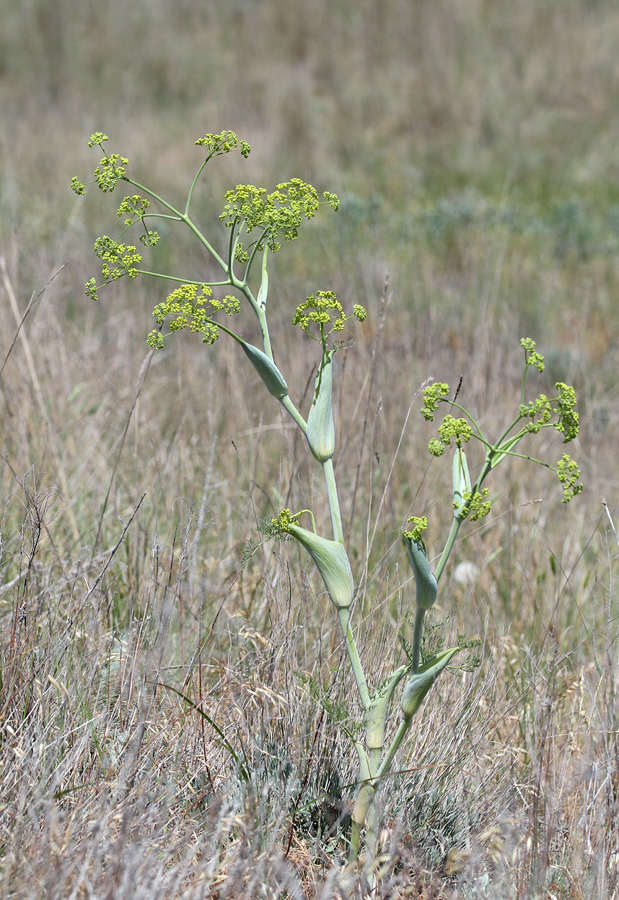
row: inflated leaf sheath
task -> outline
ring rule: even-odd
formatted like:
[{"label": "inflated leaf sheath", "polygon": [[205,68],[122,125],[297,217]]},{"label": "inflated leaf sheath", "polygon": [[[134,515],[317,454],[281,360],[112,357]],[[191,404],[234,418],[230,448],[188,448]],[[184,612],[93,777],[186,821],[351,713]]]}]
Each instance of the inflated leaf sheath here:
[{"label": "inflated leaf sheath", "polygon": [[454,518],[460,518],[464,510],[466,503],[464,497],[465,493],[471,494],[471,483],[469,471],[465,453],[463,449],[456,447],[453,460],[453,496]]},{"label": "inflated leaf sheath", "polygon": [[258,348],[242,340],[241,345],[246,355],[260,376],[268,390],[271,394],[279,400],[281,400],[288,395],[288,389],[287,384],[283,376],[277,367],[267,355]]},{"label": "inflated leaf sheath", "polygon": [[349,608],[354,595],[354,583],[349,560],[344,545],[340,542],[323,538],[295,524],[291,524],[288,529],[289,533],[299,541],[309,553],[317,567],[321,575],[332,602],[337,610]]},{"label": "inflated leaf sheath", "polygon": [[404,689],[401,701],[401,706],[405,719],[409,720],[416,713],[428,692],[440,674],[446,667],[454,655],[458,652],[460,648],[451,648],[440,653],[423,665],[417,673],[411,675]]},{"label": "inflated leaf sheath", "polygon": [[310,449],[315,458],[321,463],[328,461],[333,455],[335,447],[335,434],[332,410],[332,375],[333,353],[325,353],[316,381],[315,394],[308,418],[306,435]]},{"label": "inflated leaf sheath", "polygon": [[430,567],[423,542],[405,536],[404,540],[415,579],[416,589],[416,602],[419,609],[427,610],[431,608],[436,601],[437,593],[437,581]]}]

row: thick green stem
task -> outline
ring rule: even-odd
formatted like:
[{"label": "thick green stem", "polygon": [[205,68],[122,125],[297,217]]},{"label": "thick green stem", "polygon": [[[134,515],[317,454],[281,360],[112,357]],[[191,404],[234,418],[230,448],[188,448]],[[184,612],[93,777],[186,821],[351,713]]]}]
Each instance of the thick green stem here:
[{"label": "thick green stem", "polygon": [[360,837],[361,835],[360,828],[357,823],[353,819],[351,826],[351,835],[349,851],[349,863],[352,865],[357,862],[360,844]]},{"label": "thick green stem", "polygon": [[287,394],[280,402],[299,427],[304,434],[306,430],[306,423],[302,416]]},{"label": "thick green stem", "polygon": [[327,490],[334,537],[336,541],[344,542],[341,516],[332,459],[328,459],[323,465],[323,469]]},{"label": "thick green stem", "polygon": [[448,538],[434,573],[435,577],[438,582],[444,569],[456,539],[462,520],[454,518]]},{"label": "thick green stem", "polygon": [[376,877],[377,839],[378,808],[376,795],[378,788],[375,788],[371,794],[368,809],[366,815],[366,830],[365,834],[366,846],[365,871],[368,882],[372,890],[376,885]]},{"label": "thick green stem", "polygon": [[254,309],[260,328],[265,354],[273,361],[273,356],[267,322],[266,315],[264,309],[258,304],[247,285],[242,290]]},{"label": "thick green stem", "polygon": [[371,774],[374,775],[378,769],[380,765],[383,750],[383,746],[379,748],[372,748],[368,750],[368,756],[370,767]]},{"label": "thick green stem", "polygon": [[423,631],[423,626],[426,610],[419,607],[417,607],[416,611],[414,628],[412,652],[412,672],[414,673],[418,672],[420,659],[421,642]]},{"label": "thick green stem", "polygon": [[392,741],[377,771],[376,776],[377,781],[386,775],[390,768],[392,762],[410,726],[412,719],[403,718],[400,723]]},{"label": "thick green stem", "polygon": [[[370,705],[370,695],[360,658],[356,646],[350,622],[350,612],[348,608],[338,610],[338,616],[346,644],[347,651],[357,686],[363,710],[367,711]],[[332,459],[328,459],[323,465],[333,529],[335,540],[343,544],[343,530],[333,467]]]}]

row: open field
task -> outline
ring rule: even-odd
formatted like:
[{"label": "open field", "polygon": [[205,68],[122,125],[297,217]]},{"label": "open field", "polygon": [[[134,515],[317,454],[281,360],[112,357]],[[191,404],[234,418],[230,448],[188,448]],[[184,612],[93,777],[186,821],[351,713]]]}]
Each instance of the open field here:
[{"label": "open field", "polygon": [[[619,9],[609,0],[358,0],[265,0],[108,2],[105,8],[64,0],[5,0],[0,42],[0,441],[0,894],[2,898],[157,900],[253,897],[327,898],[340,896],[356,764],[349,740],[328,709],[350,724],[358,718],[353,685],[321,580],[292,542],[263,545],[242,565],[259,520],[288,506],[328,517],[320,473],[299,435],[229,340],[207,348],[184,333],[153,355],[144,342],[165,287],[141,277],[106,289],[96,304],[84,296],[84,282],[97,272],[93,240],[118,231],[117,196],[72,194],[71,176],[87,181],[100,156],[86,146],[91,132],[104,130],[140,180],[177,199],[185,195],[199,159],[195,139],[229,127],[252,144],[252,156],[217,159],[195,200],[206,232],[223,247],[223,192],[240,181],[270,186],[296,175],[343,200],[337,216],[323,211],[271,263],[272,340],[295,402],[307,410],[316,355],[290,321],[296,305],[316,290],[334,290],[345,305],[364,304],[369,318],[337,360],[336,459],[347,545],[360,588],[354,618],[359,650],[376,685],[403,656],[397,633],[408,634],[414,587],[397,532],[411,514],[429,515],[428,548],[440,550],[452,518],[450,461],[430,458],[426,445],[435,432],[419,415],[421,386],[430,378],[462,385],[460,398],[491,433],[500,430],[519,402],[523,336],[532,336],[547,363],[539,391],[565,380],[578,390],[581,431],[572,453],[581,465],[585,491],[566,507],[553,474],[515,459],[491,480],[491,518],[464,526],[431,617],[431,637],[449,646],[461,635],[481,639],[479,668],[445,674],[427,699],[388,783],[380,835],[388,870],[373,896],[476,900],[619,899],[619,603],[615,581],[619,516],[618,401],[619,293]],[[203,255],[172,228],[156,250],[160,268],[200,274]],[[558,435],[535,451],[554,461],[564,452]]]}]

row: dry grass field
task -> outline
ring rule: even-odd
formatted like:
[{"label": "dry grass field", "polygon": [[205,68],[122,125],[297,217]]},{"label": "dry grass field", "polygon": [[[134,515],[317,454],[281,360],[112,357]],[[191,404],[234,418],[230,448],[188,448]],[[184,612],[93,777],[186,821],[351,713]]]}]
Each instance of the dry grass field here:
[{"label": "dry grass field", "polygon": [[[290,319],[298,303],[315,290],[334,290],[345,305],[364,304],[369,318],[337,365],[337,468],[349,556],[361,585],[354,618],[359,649],[376,684],[392,669],[414,600],[413,584],[397,534],[410,514],[430,514],[429,551],[440,550],[451,521],[451,466],[426,452],[432,429],[419,415],[421,385],[431,378],[462,385],[461,399],[491,433],[500,430],[519,402],[523,336],[533,337],[547,361],[541,391],[561,379],[578,389],[581,430],[572,454],[581,464],[585,491],[566,507],[552,473],[514,459],[491,479],[492,515],[463,528],[429,623],[429,639],[451,645],[459,634],[481,639],[479,668],[445,674],[427,699],[386,786],[380,837],[386,872],[371,895],[360,876],[355,895],[424,900],[617,900],[619,896],[619,599],[615,580],[619,518],[619,155],[619,8],[610,0],[225,0],[138,0],[105,4],[4,0],[0,37],[0,897],[12,900],[169,900],[340,897],[357,768],[349,740],[330,712],[354,723],[359,715],[339,633],[317,574],[292,543],[264,544],[243,567],[243,554],[262,517],[311,505],[318,517],[327,515],[320,474],[299,435],[229,340],[208,348],[184,333],[153,356],[144,342],[166,285],[123,279],[94,302],[84,297],[84,282],[98,271],[92,243],[99,234],[117,234],[116,196],[72,194],[71,177],[87,180],[99,157],[86,146],[91,131],[105,130],[114,149],[130,157],[134,177],[181,201],[197,167],[197,137],[230,128],[252,144],[251,157],[216,160],[195,201],[206,232],[223,247],[223,191],[241,181],[270,186],[294,175],[341,196],[340,212],[320,215],[272,260],[272,339],[296,404],[307,410],[315,356]],[[161,269],[199,272],[204,257],[186,237],[170,229],[157,249]],[[537,451],[553,461],[563,453],[559,435]]]}]

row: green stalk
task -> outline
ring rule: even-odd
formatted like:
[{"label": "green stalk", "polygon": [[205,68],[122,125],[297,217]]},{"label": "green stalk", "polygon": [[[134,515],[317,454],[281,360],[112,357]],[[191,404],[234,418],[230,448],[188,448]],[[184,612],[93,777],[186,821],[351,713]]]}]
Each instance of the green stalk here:
[{"label": "green stalk", "polygon": [[416,673],[419,668],[421,642],[423,631],[423,625],[427,609],[417,607],[416,612],[413,636],[412,655],[412,672]]},{"label": "green stalk", "polygon": [[[251,254],[246,266],[244,278],[247,281],[256,255],[260,248],[260,244],[267,234],[270,228],[266,227],[263,230],[262,235],[254,242],[254,246]],[[263,249],[263,273],[266,273],[266,261],[268,249],[268,245],[265,245]]]},{"label": "green stalk", "polygon": [[252,306],[256,315],[260,328],[265,353],[273,361],[273,356],[267,322],[266,315],[264,309],[259,306],[248,286],[246,285],[242,288],[240,288]]},{"label": "green stalk", "polygon": [[228,265],[227,269],[229,281],[233,282],[235,278],[234,271],[233,272],[234,257],[239,240],[243,225],[242,221],[237,235],[236,232],[236,223],[233,224],[230,230],[230,234],[228,254]]},{"label": "green stalk", "polygon": [[349,850],[349,863],[351,864],[356,863],[359,852],[361,832],[360,828],[356,822],[352,819],[351,826],[351,834]]},{"label": "green stalk", "polygon": [[225,262],[204,236],[186,213],[182,213],[156,193],[138,182],[125,176],[123,180],[144,192],[168,209],[173,215],[178,216],[179,220],[186,224],[223,270],[227,272],[228,268]]},{"label": "green stalk", "polygon": [[304,434],[306,430],[306,423],[302,416],[288,395],[279,401],[296,423]]},{"label": "green stalk", "polygon": [[187,217],[189,213],[189,209],[193,194],[194,191],[199,178],[207,164],[212,157],[211,155],[208,155],[200,166],[194,178],[187,196],[187,200],[185,208],[185,214]]},{"label": "green stalk", "polygon": [[328,499],[332,523],[334,539],[344,543],[343,530],[337,488],[334,475],[333,462],[331,457],[322,464],[327,489]]},{"label": "green stalk", "polygon": [[194,279],[188,279],[147,270],[135,269],[138,274],[162,279],[180,283],[200,286],[204,284],[210,287],[228,286],[231,284],[228,280],[221,282],[212,282],[198,281]]},{"label": "green stalk", "polygon": [[364,712],[368,709],[371,703],[370,694],[354,638],[353,632],[350,623],[349,609],[338,609],[338,616],[345,642],[347,652]]},{"label": "green stalk", "polygon": [[410,726],[412,719],[403,718],[400,723],[392,741],[376,773],[376,780],[378,780],[388,773],[392,762]]},{"label": "green stalk", "polygon": [[452,524],[450,532],[446,543],[434,573],[435,577],[438,582],[444,569],[452,549],[453,549],[460,526],[463,520],[454,518]]},{"label": "green stalk", "polygon": [[[352,826],[351,841],[349,851],[349,864],[353,865],[357,861],[360,842],[361,829],[367,825],[370,818],[375,794],[375,784],[373,780],[368,755],[364,747],[357,741],[353,739],[353,743],[357,752],[359,760],[359,788],[352,814]],[[369,854],[373,853],[371,849],[366,838],[366,845]]]}]

